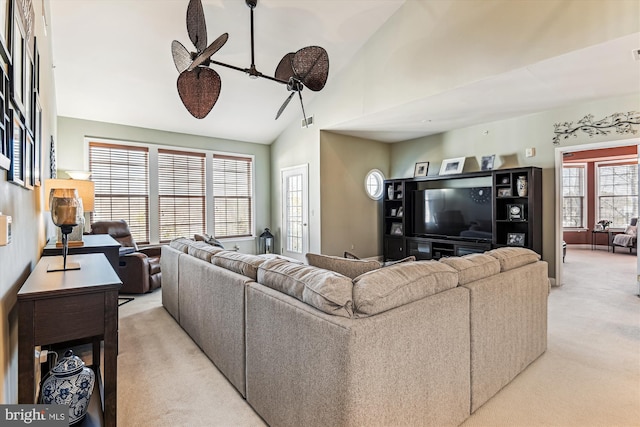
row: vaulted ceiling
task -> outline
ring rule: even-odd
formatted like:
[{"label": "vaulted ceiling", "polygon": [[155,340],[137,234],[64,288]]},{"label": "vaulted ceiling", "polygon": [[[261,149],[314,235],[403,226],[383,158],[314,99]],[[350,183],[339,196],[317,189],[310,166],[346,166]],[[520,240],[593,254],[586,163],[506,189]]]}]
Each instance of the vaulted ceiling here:
[{"label": "vaulted ceiling", "polygon": [[[177,72],[171,57],[170,45],[174,39],[191,48],[186,28],[187,0],[132,1],[128,0],[56,0],[49,2],[58,115],[62,116],[250,142],[269,144],[291,123],[299,124],[302,116],[299,102],[292,102],[278,121],[273,118],[288,94],[284,86],[264,79],[252,79],[242,72],[216,66],[222,80],[221,95],[211,113],[202,120],[194,119],[183,106],[176,89]],[[545,110],[594,99],[640,93],[640,62],[631,53],[640,48],[640,32],[583,48],[405,103],[327,125],[329,130],[386,142],[396,142],[467,126]],[[259,71],[272,76],[283,55],[309,45],[320,45],[328,51],[330,62],[328,87],[364,44],[404,4],[404,0],[259,0],[255,12],[255,63]],[[213,59],[243,68],[250,66],[250,11],[243,0],[202,0],[210,42],[226,31],[230,39]],[[324,93],[303,90],[305,106]],[[501,61],[497,56],[485,61]],[[406,0],[428,2],[434,0]]]}]

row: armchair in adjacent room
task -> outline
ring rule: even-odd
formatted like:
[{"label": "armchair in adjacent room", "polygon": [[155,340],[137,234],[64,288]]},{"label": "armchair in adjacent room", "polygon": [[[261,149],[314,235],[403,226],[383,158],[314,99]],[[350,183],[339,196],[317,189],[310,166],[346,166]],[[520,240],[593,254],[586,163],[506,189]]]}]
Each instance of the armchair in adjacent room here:
[{"label": "armchair in adjacent room", "polygon": [[636,249],[637,239],[637,218],[632,218],[630,224],[626,228],[624,232],[625,233],[617,234],[613,237],[612,244],[613,252],[615,252],[616,247],[622,247],[629,248],[630,254],[635,247]]},{"label": "armchair in adjacent room", "polygon": [[100,221],[96,222],[91,225],[91,234],[108,234],[121,244],[119,262],[118,275],[122,281],[123,285],[119,292],[138,294],[149,292],[161,286],[161,274],[160,263],[161,247],[157,246],[140,249],[133,238],[125,220],[115,220],[113,221]]}]

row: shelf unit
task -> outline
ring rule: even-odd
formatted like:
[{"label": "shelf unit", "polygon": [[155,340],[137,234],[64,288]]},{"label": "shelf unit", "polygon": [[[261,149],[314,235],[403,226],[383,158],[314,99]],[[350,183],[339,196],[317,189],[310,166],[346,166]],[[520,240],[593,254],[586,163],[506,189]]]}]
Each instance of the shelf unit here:
[{"label": "shelf unit", "polygon": [[[384,184],[384,192],[382,213],[383,217],[383,256],[385,260],[395,260],[414,255],[418,260],[438,259],[444,256],[460,256],[471,253],[483,252],[494,248],[506,246],[523,246],[542,255],[542,172],[540,168],[532,167],[486,171],[444,176],[386,180]],[[492,191],[492,242],[440,237],[423,237],[415,235],[412,229],[414,208],[411,195],[413,191],[420,188],[421,183],[428,181],[431,187],[438,186],[437,181],[449,181],[459,179],[477,179],[483,182],[491,181]],[[527,195],[518,195],[517,183],[519,177],[524,177],[527,183]],[[520,208],[520,218],[515,214],[509,215],[509,209],[514,206]],[[398,215],[399,209],[402,209],[402,214]]]},{"label": "shelf unit", "polygon": [[[542,253],[542,191],[541,187],[542,177],[541,169],[529,167],[494,172],[494,198],[495,202],[494,213],[493,241],[496,247],[505,246],[521,246],[529,248],[540,254]],[[518,195],[518,179],[525,179],[527,188],[526,194]]]}]

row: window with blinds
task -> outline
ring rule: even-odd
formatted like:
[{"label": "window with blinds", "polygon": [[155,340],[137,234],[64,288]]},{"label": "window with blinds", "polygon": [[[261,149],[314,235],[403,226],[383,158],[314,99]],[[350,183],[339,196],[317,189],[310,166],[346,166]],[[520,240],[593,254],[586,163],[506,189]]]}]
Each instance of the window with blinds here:
[{"label": "window with blinds", "polygon": [[172,150],[158,149],[159,212],[159,238],[161,242],[167,242],[174,238],[183,236],[188,237],[196,233],[205,233],[206,227],[205,153],[184,152]]},{"label": "window with blinds", "polygon": [[214,207],[214,234],[216,238],[245,237],[251,236],[252,214],[252,158],[213,154],[213,185]]},{"label": "window with blinds", "polygon": [[89,164],[95,186],[95,200],[94,211],[91,215],[91,222],[123,219],[127,222],[133,237],[137,243],[149,243],[149,215],[148,202],[149,198],[148,163],[148,151],[147,147],[127,146],[89,142]]},{"label": "window with blinds", "polygon": [[575,228],[584,227],[585,199],[585,165],[565,165],[563,168],[563,227],[568,228]]},{"label": "window with blinds", "polygon": [[631,218],[638,217],[638,163],[632,163],[630,164],[598,164],[597,170],[598,176],[598,217],[595,221],[606,220],[612,221],[611,227],[623,228],[630,223]]}]

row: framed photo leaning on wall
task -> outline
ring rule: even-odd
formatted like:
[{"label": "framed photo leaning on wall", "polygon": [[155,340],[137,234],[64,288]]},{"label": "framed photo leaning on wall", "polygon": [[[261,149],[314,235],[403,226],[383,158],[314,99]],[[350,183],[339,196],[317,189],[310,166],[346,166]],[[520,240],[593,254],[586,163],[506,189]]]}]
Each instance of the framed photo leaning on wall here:
[{"label": "framed photo leaning on wall", "polygon": [[426,177],[428,172],[429,162],[418,162],[415,164],[414,171],[414,177]]}]

